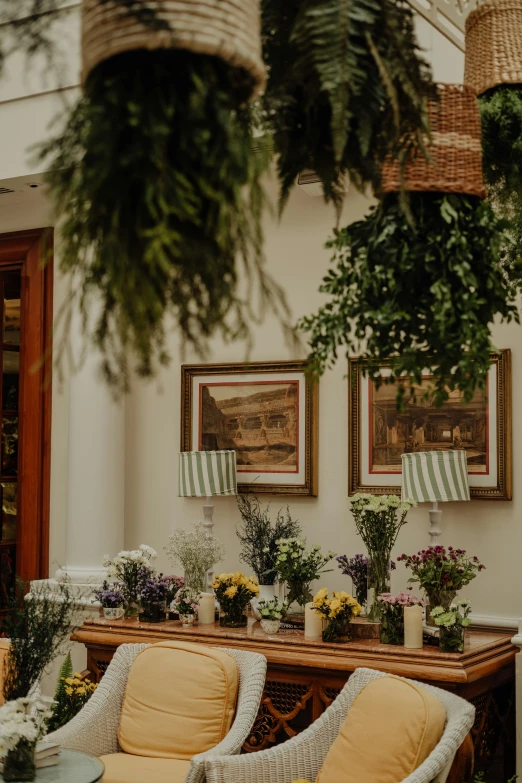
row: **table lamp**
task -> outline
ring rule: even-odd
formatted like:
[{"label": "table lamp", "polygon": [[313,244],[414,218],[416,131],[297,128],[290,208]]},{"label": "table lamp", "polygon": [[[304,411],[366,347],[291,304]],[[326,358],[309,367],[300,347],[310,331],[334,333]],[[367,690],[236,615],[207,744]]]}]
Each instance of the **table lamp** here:
[{"label": "table lamp", "polygon": [[434,507],[429,511],[430,527],[430,546],[435,546],[441,533],[440,523],[442,512],[438,507],[438,503],[452,501],[470,501],[470,495],[467,466],[467,453],[463,450],[450,450],[446,451],[413,452],[402,455],[402,481],[401,494],[402,500],[412,499],[418,503],[427,502],[432,502]]},{"label": "table lamp", "polygon": [[202,523],[206,534],[210,537],[213,533],[213,517],[214,505],[210,503],[213,496],[228,496],[237,494],[236,453],[232,450],[204,451],[184,452],[180,453],[179,466],[179,497],[200,497],[206,499],[203,508],[204,519]]}]

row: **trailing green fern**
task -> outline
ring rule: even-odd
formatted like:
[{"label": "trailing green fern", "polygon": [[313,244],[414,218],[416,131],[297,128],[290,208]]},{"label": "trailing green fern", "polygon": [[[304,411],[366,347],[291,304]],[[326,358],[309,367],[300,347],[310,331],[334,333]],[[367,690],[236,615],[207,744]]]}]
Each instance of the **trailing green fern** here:
[{"label": "trailing green fern", "polygon": [[334,249],[333,267],[324,279],[320,290],[330,297],[315,315],[302,319],[300,327],[310,334],[310,369],[319,376],[336,362],[338,348],[342,347],[349,353],[362,352],[362,367],[377,384],[383,382],[379,369],[383,362],[390,363],[392,374],[385,382],[397,382],[397,402],[399,406],[407,389],[413,394],[411,383],[420,384],[424,369],[431,368],[433,376],[433,396],[436,405],[441,405],[453,389],[461,390],[465,401],[470,401],[476,388],[483,388],[490,364],[491,341],[490,326],[495,318],[519,321],[516,297],[517,269],[501,249],[509,240],[505,233],[507,223],[499,219],[488,204],[470,196],[432,193],[413,193],[410,204],[414,221],[412,225],[405,215],[398,194],[390,194],[365,218],[338,232],[328,245]]},{"label": "trailing green fern", "polygon": [[311,167],[319,174],[324,187],[325,197],[339,205],[342,198],[341,178],[346,174],[357,188],[362,189],[369,183],[378,188],[381,162],[390,151],[403,157],[428,133],[425,99],[434,94],[429,66],[420,56],[414,34],[412,9],[402,0],[262,0],[264,56],[269,68],[269,80],[263,104],[265,126],[268,134],[273,136],[281,183],[281,207],[285,202],[295,179],[303,169]]},{"label": "trailing green fern", "polygon": [[65,678],[71,678],[73,674],[73,668],[70,650],[61,665],[58,676],[54,700],[57,701],[65,694]]},{"label": "trailing green fern", "polygon": [[[177,326],[181,342],[205,357],[208,339],[218,333],[225,339],[249,338],[249,323],[269,305],[285,320],[287,312],[283,292],[263,270],[260,218],[265,198],[259,180],[267,160],[261,155],[253,153],[249,114],[243,103],[250,91],[249,77],[216,58],[175,50],[139,51],[115,56],[95,67],[87,82],[84,95],[71,117],[64,132],[42,149],[42,158],[51,160],[48,179],[58,212],[62,215],[61,271],[69,275],[72,289],[63,315],[62,337],[56,350],[59,362],[66,349],[73,302],[79,301],[86,332],[91,332],[103,355],[104,376],[118,391],[128,389],[129,367],[148,377],[169,360],[166,348],[166,318],[170,315]],[[259,295],[260,309],[251,304]]]}]

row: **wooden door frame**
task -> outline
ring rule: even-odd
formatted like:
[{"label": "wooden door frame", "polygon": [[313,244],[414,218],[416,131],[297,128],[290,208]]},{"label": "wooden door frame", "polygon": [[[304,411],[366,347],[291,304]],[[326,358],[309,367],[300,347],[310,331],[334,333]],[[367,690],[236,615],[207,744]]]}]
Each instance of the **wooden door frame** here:
[{"label": "wooden door frame", "polygon": [[[18,498],[18,516],[23,522],[17,526],[17,553],[16,574],[25,581],[49,577],[49,559],[50,490],[52,361],[50,353],[50,345],[53,316],[53,228],[43,228],[5,234],[0,234],[0,272],[11,267],[21,269],[21,320],[23,329],[20,353],[19,430],[19,445],[18,472],[20,487]],[[29,443],[37,445],[29,449]]]}]

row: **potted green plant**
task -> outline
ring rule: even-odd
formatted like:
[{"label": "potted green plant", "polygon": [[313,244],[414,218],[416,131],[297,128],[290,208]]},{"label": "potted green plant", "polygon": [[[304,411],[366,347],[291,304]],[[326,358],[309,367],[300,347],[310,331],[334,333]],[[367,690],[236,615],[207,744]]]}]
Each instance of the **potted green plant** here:
[{"label": "potted green plant", "polygon": [[277,512],[274,522],[270,516],[270,504],[262,507],[256,493],[245,493],[237,496],[238,507],[242,518],[242,523],[236,527],[236,532],[241,545],[240,560],[250,567],[258,580],[259,584],[259,595],[251,600],[251,605],[254,616],[257,620],[261,619],[258,605],[261,600],[270,601],[274,596],[274,585],[278,577],[278,572],[274,569],[277,550],[277,543],[279,539],[298,536],[301,532],[301,526],[297,521],[292,519],[288,505],[284,514],[282,508]]},{"label": "potted green plant", "polygon": [[51,707],[52,717],[48,718],[47,729],[48,733],[56,730],[68,723],[83,708],[97,688],[97,684],[87,679],[82,679],[78,672],[74,672],[69,651],[60,668],[53,703]]}]

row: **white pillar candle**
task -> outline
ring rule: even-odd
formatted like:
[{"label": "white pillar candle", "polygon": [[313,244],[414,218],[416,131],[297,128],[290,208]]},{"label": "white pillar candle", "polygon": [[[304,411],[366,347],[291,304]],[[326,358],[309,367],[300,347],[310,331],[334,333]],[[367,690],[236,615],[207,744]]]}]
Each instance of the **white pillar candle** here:
[{"label": "white pillar candle", "polygon": [[405,648],[414,649],[421,649],[423,645],[422,616],[422,607],[419,606],[404,607],[404,644]]},{"label": "white pillar candle", "polygon": [[312,639],[322,639],[322,634],[323,620],[322,615],[313,608],[313,603],[311,602],[305,605],[305,638]]},{"label": "white pillar candle", "polygon": [[213,624],[215,619],[215,595],[208,593],[201,593],[200,597],[198,615],[198,624]]}]

